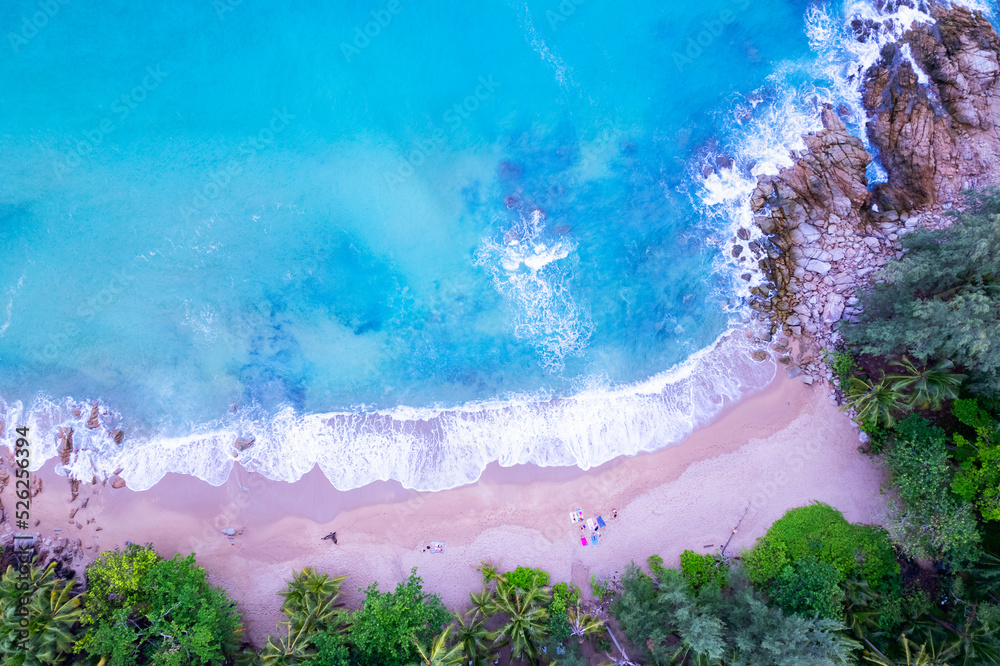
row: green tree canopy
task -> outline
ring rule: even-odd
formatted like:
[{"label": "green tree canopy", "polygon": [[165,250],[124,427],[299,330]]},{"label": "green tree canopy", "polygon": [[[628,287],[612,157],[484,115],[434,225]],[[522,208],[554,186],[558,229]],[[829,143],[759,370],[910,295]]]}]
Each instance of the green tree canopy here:
[{"label": "green tree canopy", "polygon": [[972,505],[955,496],[950,489],[955,474],[948,457],[947,440],[945,432],[920,416],[911,416],[898,424],[885,451],[885,456],[894,483],[898,489],[899,500],[894,507],[894,536],[908,555],[943,561],[954,570],[979,557],[980,534]]},{"label": "green tree canopy", "polygon": [[787,565],[776,579],[771,590],[771,599],[786,613],[796,613],[808,617],[816,616],[843,622],[845,593],[841,586],[842,578],[837,568],[810,555],[792,565]]},{"label": "green tree canopy", "polygon": [[376,583],[368,587],[363,607],[352,615],[353,623],[349,631],[349,639],[356,649],[357,663],[363,666],[408,666],[421,660],[416,644],[427,645],[432,643],[444,625],[451,621],[452,616],[437,594],[428,594],[423,591],[422,581],[413,568],[407,582],[398,584],[394,592],[380,592]]},{"label": "green tree canopy", "polygon": [[1000,240],[1000,192],[993,190],[970,197],[969,211],[959,216],[953,225],[943,230],[919,230],[905,236],[901,241],[905,254],[885,266],[879,283],[861,297],[862,318],[846,329],[846,338],[857,351],[884,357],[907,354],[924,363],[932,359],[950,359],[968,371],[977,389],[993,395],[1000,394]]},{"label": "green tree canopy", "polygon": [[953,435],[961,466],[951,485],[953,491],[962,498],[975,504],[985,520],[1000,520],[1000,424],[973,399],[955,401],[952,410],[957,419],[972,432],[968,437],[958,432]]},{"label": "green tree canopy", "polygon": [[713,585],[717,587],[725,587],[728,583],[728,566],[720,555],[708,554],[699,554],[690,550],[686,550],[681,553],[681,571],[685,578],[694,590],[698,590],[705,585]]},{"label": "green tree canopy", "polygon": [[723,666],[827,666],[854,663],[853,654],[858,645],[838,632],[842,625],[827,619],[788,615],[766,603],[749,585],[738,569],[731,571],[731,589],[725,593],[715,586],[705,586],[700,593],[695,593],[679,571],[664,568],[657,558],[651,558],[652,576],[645,574],[634,565],[628,566],[622,579],[622,589],[611,609],[634,646],[641,646],[649,663],[659,665],[690,663],[717,664]]},{"label": "green tree canopy", "polygon": [[106,657],[105,666],[132,666],[139,663],[172,666],[223,664],[238,650],[241,624],[235,605],[221,588],[210,586],[204,569],[195,564],[194,555],[164,560],[149,546],[130,544],[126,549],[106,552],[86,569],[88,588],[83,600],[84,612],[82,618],[85,631],[76,648],[98,660]]},{"label": "green tree canopy", "polygon": [[[888,534],[879,527],[849,523],[838,510],[818,502],[808,506],[792,509],[771,525],[761,543],[771,543],[767,548],[775,549],[781,543],[789,561],[793,562],[811,556],[836,567],[842,580],[854,577],[866,580],[873,587],[881,586],[887,579],[894,580],[900,571]],[[776,576],[781,570],[774,572]]]}]

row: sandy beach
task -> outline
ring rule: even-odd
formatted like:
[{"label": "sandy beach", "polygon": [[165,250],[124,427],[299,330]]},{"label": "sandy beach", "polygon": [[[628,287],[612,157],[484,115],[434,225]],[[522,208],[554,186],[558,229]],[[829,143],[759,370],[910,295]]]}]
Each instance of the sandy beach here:
[{"label": "sandy beach", "polygon": [[[830,399],[825,388],[808,386],[781,375],[766,389],[739,402],[682,443],[655,453],[617,460],[594,470],[490,467],[477,484],[448,491],[421,494],[384,481],[348,493],[335,490],[316,468],[297,483],[273,482],[238,469],[222,487],[213,487],[192,477],[172,475],[145,493],[85,483],[72,503],[68,480],[57,475],[52,460],[38,473],[45,485],[32,504],[32,519],[40,519],[39,534],[81,541],[86,560],[127,541],[150,542],[165,556],[193,551],[212,579],[240,603],[250,640],[261,645],[280,617],[277,593],[293,570],[306,566],[349,576],[344,600],[353,607],[363,596],[358,590],[376,580],[384,590],[405,578],[416,566],[428,590],[439,593],[452,610],[464,609],[479,580],[474,566],[486,558],[511,569],[519,564],[543,567],[557,580],[572,580],[589,594],[589,576],[613,577],[630,561],[642,562],[653,552],[676,564],[682,551],[717,552],[746,512],[727,552],[751,545],[785,510],[819,500],[835,506],[852,522],[880,523],[885,511],[880,493],[881,471],[858,450],[858,430]],[[597,547],[580,545],[581,528],[570,521],[569,512],[580,507],[588,517],[598,512],[608,522]],[[431,541],[445,542],[443,555],[426,551]],[[219,530],[232,528],[239,533],[230,539]],[[11,507],[11,485],[2,498]],[[338,544],[322,537],[336,531]]]}]

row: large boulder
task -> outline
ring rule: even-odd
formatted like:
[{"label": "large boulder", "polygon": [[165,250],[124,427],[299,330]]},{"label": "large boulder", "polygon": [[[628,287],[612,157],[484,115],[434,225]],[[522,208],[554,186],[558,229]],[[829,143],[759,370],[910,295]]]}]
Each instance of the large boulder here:
[{"label": "large boulder", "polygon": [[932,4],[930,11],[935,24],[916,23],[899,42],[884,46],[879,61],[866,72],[863,84],[863,101],[869,116],[867,132],[888,174],[888,183],[876,186],[876,202],[900,210],[955,201],[962,190],[1000,184],[1000,38],[983,15],[960,6],[947,8]]},{"label": "large boulder", "polygon": [[[769,209],[771,219],[768,225],[772,233],[787,233],[808,221],[822,225],[832,212],[841,218],[856,217],[859,209],[868,199],[866,169],[872,158],[866,151],[861,140],[849,133],[843,121],[829,108],[823,108],[822,113],[823,130],[803,136],[807,149],[800,153],[792,166],[781,170],[777,175],[760,177],[752,198],[752,206],[756,214]],[[807,233],[814,231],[815,227],[810,226]]]}]

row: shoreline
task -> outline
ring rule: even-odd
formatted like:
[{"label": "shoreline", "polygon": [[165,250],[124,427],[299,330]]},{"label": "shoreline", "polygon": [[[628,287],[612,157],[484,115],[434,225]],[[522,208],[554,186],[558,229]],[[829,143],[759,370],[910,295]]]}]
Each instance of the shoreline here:
[{"label": "shoreline", "polygon": [[[859,427],[835,402],[838,380],[825,353],[838,348],[844,327],[861,316],[859,294],[901,250],[905,234],[950,223],[945,211],[959,208],[958,186],[996,183],[1000,153],[996,120],[971,124],[953,108],[941,123],[925,95],[950,103],[956,77],[977,70],[977,44],[968,36],[986,34],[982,14],[932,5],[933,23],[916,22],[888,42],[857,84],[864,107],[817,105],[820,128],[803,136],[804,149],[791,151],[792,165],[759,178],[749,201],[752,216],[734,232],[732,257],[767,277],[750,289],[748,328],[732,328],[694,356],[705,362],[679,366],[619,393],[599,389],[528,406],[512,403],[493,410],[415,410],[405,419],[386,412],[288,421],[285,430],[239,417],[207,435],[154,441],[147,452],[134,448],[107,404],[63,401],[47,415],[72,413],[73,419],[31,422],[43,467],[33,474],[31,517],[42,551],[66,561],[80,574],[99,553],[131,543],[149,543],[165,558],[193,553],[213,584],[224,588],[243,614],[244,637],[259,649],[282,618],[278,591],[303,567],[346,577],[341,602],[358,609],[370,583],[390,590],[415,568],[427,592],[438,594],[451,611],[464,611],[481,580],[476,566],[489,559],[502,571],[522,565],[545,569],[554,581],[572,582],[599,613],[607,609],[591,597],[591,577],[615,580],[630,561],[641,565],[654,553],[676,567],[684,550],[737,556],[789,510],[816,502],[828,503],[853,523],[888,525],[885,464],[861,451]],[[933,155],[960,154],[955,172],[909,159],[922,148],[915,139],[888,146],[885,140],[932,117],[935,121]],[[567,519],[576,508],[606,521],[598,544],[580,544],[583,527]],[[11,519],[15,484],[6,483],[11,451],[0,445],[0,496]],[[899,27],[897,16],[851,26],[855,36],[884,36]],[[871,183],[867,172],[875,154],[888,173],[886,183]],[[459,485],[425,492],[431,469]],[[11,412],[0,399],[0,440],[12,430]],[[847,129],[860,117],[868,118],[864,140]],[[654,381],[680,367],[691,376],[667,383]],[[142,472],[157,464],[170,472],[158,479]],[[0,524],[5,542],[12,535],[13,519]],[[994,77],[991,90],[992,110],[1000,96]]]},{"label": "shoreline", "polygon": [[32,427],[32,461],[56,460],[62,471],[84,482],[94,479],[138,490],[148,490],[170,472],[195,476],[214,486],[223,485],[237,466],[283,481],[296,481],[317,465],[334,486],[348,490],[391,479],[421,491],[442,491],[476,482],[490,463],[592,468],[619,457],[671,447],[714,418],[729,405],[767,386],[778,371],[762,348],[764,343],[748,328],[732,323],[709,344],[675,365],[642,380],[623,385],[578,390],[570,395],[540,400],[522,398],[460,404],[453,407],[414,408],[403,405],[389,410],[295,414],[289,407],[268,415],[236,413],[204,430],[182,435],[137,436],[127,431],[118,412],[99,400],[80,402],[68,396],[58,401],[37,399],[29,406],[19,401],[7,404],[0,397],[0,449],[14,447],[13,423]]},{"label": "shoreline", "polygon": [[[249,640],[260,646],[280,618],[278,592],[294,570],[310,565],[336,575],[348,574],[343,601],[357,607],[362,596],[357,590],[376,580],[383,589],[403,580],[415,565],[428,590],[439,593],[452,610],[464,610],[480,576],[474,567],[483,559],[494,559],[504,567],[539,566],[551,572],[554,580],[572,581],[590,596],[590,574],[614,578],[629,561],[643,562],[654,552],[676,564],[683,549],[717,553],[746,509],[746,515],[727,552],[751,545],[785,510],[819,500],[837,507],[853,522],[880,523],[885,510],[878,491],[883,476],[871,460],[859,452],[857,427],[828,398],[827,391],[779,376],[768,387],[733,404],[680,443],[652,453],[623,457],[587,471],[577,468],[501,467],[493,462],[476,484],[431,493],[403,489],[397,482],[376,482],[358,490],[336,491],[316,467],[297,483],[275,482],[237,468],[224,485],[214,487],[194,477],[171,474],[147,492],[81,483],[77,500],[72,502],[68,479],[56,475],[54,460],[37,473],[44,487],[32,504],[32,518],[43,521],[35,530],[51,544],[76,553],[74,565],[80,568],[102,551],[130,542],[151,542],[164,557],[194,552],[213,584],[224,586],[243,612]],[[603,514],[608,524],[597,547],[581,547],[578,527],[569,522],[569,510]],[[430,541],[445,541],[444,555],[424,552]],[[321,537],[337,531],[338,545]],[[222,534],[223,528],[237,531],[233,538]]]}]

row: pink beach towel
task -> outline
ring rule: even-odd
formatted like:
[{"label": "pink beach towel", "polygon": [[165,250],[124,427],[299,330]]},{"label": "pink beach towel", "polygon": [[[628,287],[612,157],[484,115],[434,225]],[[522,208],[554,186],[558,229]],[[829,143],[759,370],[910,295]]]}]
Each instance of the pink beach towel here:
[{"label": "pink beach towel", "polygon": [[581,537],[581,542],[582,546],[588,546],[586,537]]}]

